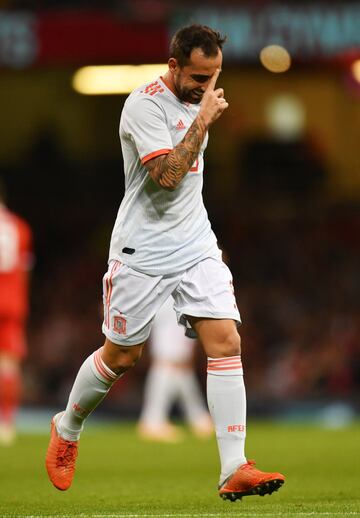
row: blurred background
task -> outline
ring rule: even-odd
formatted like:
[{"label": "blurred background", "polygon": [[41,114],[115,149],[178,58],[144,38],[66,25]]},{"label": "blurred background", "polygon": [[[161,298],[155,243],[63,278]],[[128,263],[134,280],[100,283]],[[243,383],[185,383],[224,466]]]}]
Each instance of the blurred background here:
[{"label": "blurred background", "polygon": [[[360,1],[222,2],[146,0],[1,1],[0,6],[0,112],[1,116],[0,175],[6,186],[8,207],[27,219],[34,233],[35,262],[31,282],[31,310],[28,325],[29,353],[24,365],[24,409],[62,408],[82,360],[102,344],[101,281],[106,268],[110,235],[124,188],[122,159],[117,126],[126,94],[82,94],[74,89],[73,76],[81,66],[166,63],[169,41],[176,28],[191,21],[207,24],[229,36],[224,51],[223,72],[219,81],[231,106],[212,128],[205,160],[204,197],[212,225],[228,257],[243,322],[241,333],[250,415],[281,416],[298,419],[320,416],[335,427],[360,412],[360,153]],[[112,391],[100,410],[127,418],[139,415],[148,360],[146,356]],[[277,42],[291,53],[292,66],[285,74],[273,74],[261,66],[258,56],[262,47]],[[206,361],[200,349],[197,356],[197,371],[205,387]]]}]

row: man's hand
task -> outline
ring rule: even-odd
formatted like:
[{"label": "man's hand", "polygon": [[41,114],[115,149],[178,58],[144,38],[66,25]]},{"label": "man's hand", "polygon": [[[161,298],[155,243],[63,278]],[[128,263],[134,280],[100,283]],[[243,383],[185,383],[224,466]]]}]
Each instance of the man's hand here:
[{"label": "man's hand", "polygon": [[215,89],[216,82],[220,72],[218,68],[211,78],[202,99],[199,112],[183,139],[166,155],[162,155],[146,162],[146,166],[152,179],[165,190],[174,190],[179,184],[190,169],[192,165],[197,158],[209,126],[217,119],[228,106],[224,98],[224,92],[222,88]]},{"label": "man's hand", "polygon": [[202,119],[208,128],[213,122],[219,118],[225,109],[229,106],[224,97],[224,90],[220,88],[215,89],[216,82],[220,73],[220,69],[217,69],[214,74],[211,78],[201,101],[199,115]]}]

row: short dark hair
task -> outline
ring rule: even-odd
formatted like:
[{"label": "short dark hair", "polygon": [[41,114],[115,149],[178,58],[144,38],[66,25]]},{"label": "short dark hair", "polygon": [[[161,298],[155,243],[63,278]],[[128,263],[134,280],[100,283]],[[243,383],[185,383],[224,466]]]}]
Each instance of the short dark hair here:
[{"label": "short dark hair", "polygon": [[206,57],[216,56],[219,50],[221,50],[226,40],[226,36],[222,36],[218,31],[214,30],[207,26],[198,24],[192,24],[178,30],[173,37],[170,44],[170,57],[175,58],[177,61],[180,67],[185,66],[189,61],[192,50],[196,48],[200,48]]}]

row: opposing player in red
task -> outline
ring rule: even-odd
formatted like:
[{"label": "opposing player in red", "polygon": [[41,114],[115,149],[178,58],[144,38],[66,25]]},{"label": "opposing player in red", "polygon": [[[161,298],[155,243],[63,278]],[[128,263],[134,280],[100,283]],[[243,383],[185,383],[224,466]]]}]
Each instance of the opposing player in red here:
[{"label": "opposing player in red", "polygon": [[75,380],[65,411],[57,413],[52,420],[51,437],[46,463],[50,480],[60,490],[67,490],[72,483],[79,440],[85,420],[106,395],[112,386],[140,357],[156,314],[171,294],[178,322],[185,327],[187,334],[197,335],[208,357],[207,394],[209,408],[214,425],[220,455],[221,469],[219,480],[219,493],[222,498],[234,500],[253,494],[270,494],[283,484],[284,476],[277,472],[268,473],[257,470],[245,455],[246,415],[246,398],[240,350],[240,337],[237,330],[240,318],[234,294],[231,272],[223,260],[202,199],[204,156],[210,127],[228,107],[222,88],[216,85],[222,66],[222,47],[225,41],[218,32],[200,24],[181,28],[172,39],[166,75],[134,90],[125,102],[120,123],[120,137],[124,162],[125,190],[111,238],[108,269],[103,282],[104,316],[103,329],[106,339],[104,345],[84,361]]},{"label": "opposing player in red", "polygon": [[21,388],[21,362],[26,354],[25,324],[28,311],[28,275],[32,260],[32,233],[27,222],[6,208],[4,200],[4,190],[0,184],[0,444],[9,445],[14,441],[16,431],[15,422],[16,412],[20,404]]}]

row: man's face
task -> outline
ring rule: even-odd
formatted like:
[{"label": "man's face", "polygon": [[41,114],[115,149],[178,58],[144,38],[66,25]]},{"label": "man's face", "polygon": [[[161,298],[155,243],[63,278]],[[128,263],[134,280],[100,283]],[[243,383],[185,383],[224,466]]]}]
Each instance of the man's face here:
[{"label": "man's face", "polygon": [[217,69],[221,69],[222,61],[222,51],[219,49],[217,56],[206,57],[200,48],[195,48],[191,53],[189,63],[181,68],[173,57],[173,66],[169,64],[173,74],[173,78],[178,97],[181,101],[196,104],[200,103],[209,81]]}]

